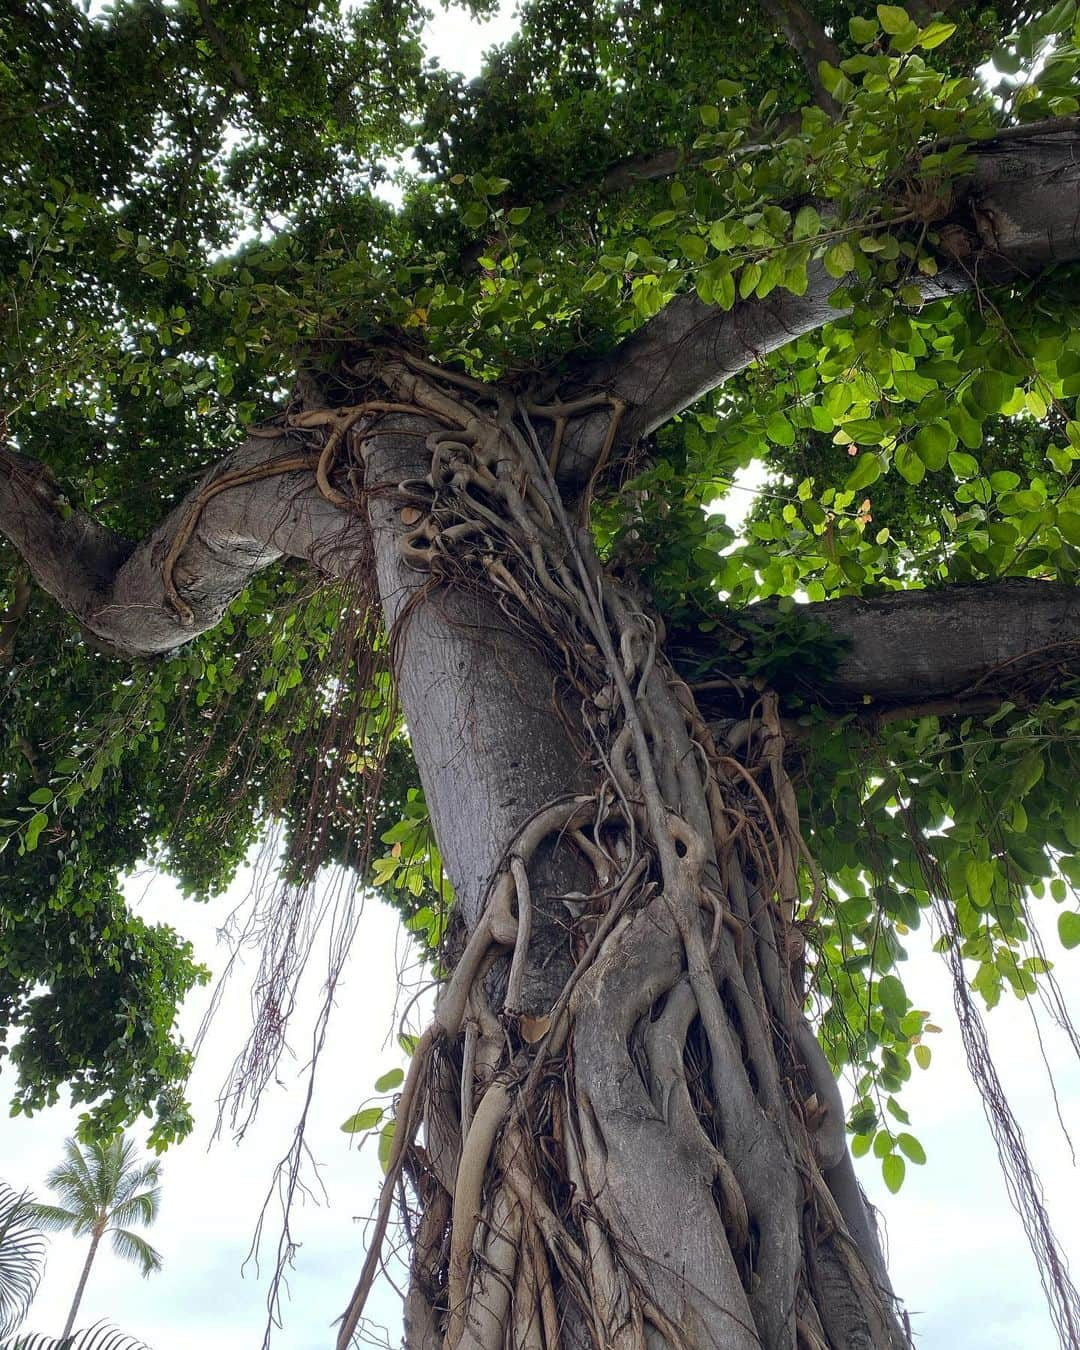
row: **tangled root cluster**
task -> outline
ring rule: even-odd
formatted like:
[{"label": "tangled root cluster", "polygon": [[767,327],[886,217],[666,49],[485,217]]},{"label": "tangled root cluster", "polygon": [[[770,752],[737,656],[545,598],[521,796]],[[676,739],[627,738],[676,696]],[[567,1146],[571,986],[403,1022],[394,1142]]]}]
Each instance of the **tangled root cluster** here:
[{"label": "tangled root cluster", "polygon": [[[764,693],[724,744],[716,745],[688,689],[664,659],[659,622],[603,571],[584,523],[571,518],[551,471],[567,420],[605,400],[539,406],[406,358],[379,371],[392,396],[319,416],[329,429],[316,465],[320,489],[334,500],[334,479],[354,475],[374,418],[400,411],[428,418],[429,474],[398,486],[401,556],[439,585],[485,585],[511,620],[557,654],[558,679],[580,699],[580,732],[591,748],[595,790],[551,803],[529,820],[512,843],[415,1053],[399,1100],[393,1146],[364,1269],[341,1325],[339,1350],[350,1345],[375,1278],[394,1204],[404,1204],[414,1248],[405,1317],[408,1345],[493,1350],[509,1345],[551,1350],[567,1345],[905,1345],[870,1218],[850,1172],[839,1093],[804,1013],[805,930],[817,907],[817,874],[802,838],[775,698]],[[572,971],[550,1008],[523,1008],[533,920],[533,867],[541,844],[574,851],[593,877],[592,891],[565,898]],[[672,1252],[672,1222],[687,1240]],[[546,448],[537,426],[554,426]],[[799,911],[803,883],[813,896]],[[608,447],[621,409],[614,405]]]},{"label": "tangled root cluster", "polygon": [[[362,504],[365,448],[389,415],[425,418],[429,473],[397,485],[400,556],[437,586],[481,586],[550,655],[563,706],[577,702],[577,733],[591,757],[593,789],[549,803],[513,839],[419,1043],[398,1103],[394,1140],[366,1261],[339,1331],[339,1350],[350,1346],[378,1269],[393,1208],[401,1206],[413,1247],[405,1326],[409,1346],[453,1350],[584,1347],[904,1347],[874,1228],[847,1156],[841,1100],[827,1062],[803,1013],[807,943],[820,891],[815,867],[802,839],[775,697],[762,693],[719,745],[662,652],[663,630],[629,590],[604,573],[586,525],[589,490],[573,520],[553,475],[567,422],[608,405],[611,413],[597,471],[607,460],[622,407],[602,397],[545,406],[405,357],[378,365],[379,396],[348,407],[298,413],[285,429],[322,439],[243,474],[312,472],[325,498],[349,510]],[[590,890],[564,896],[568,978],[550,1007],[525,1006],[539,850],[569,851],[592,879]],[[184,619],[171,571],[209,496],[237,484],[227,475],[204,488],[163,562],[164,590]]]}]

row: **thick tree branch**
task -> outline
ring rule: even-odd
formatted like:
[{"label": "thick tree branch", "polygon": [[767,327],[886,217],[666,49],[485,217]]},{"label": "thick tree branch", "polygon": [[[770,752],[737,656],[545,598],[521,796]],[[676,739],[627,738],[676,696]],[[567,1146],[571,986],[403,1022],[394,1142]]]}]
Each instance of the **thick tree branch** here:
[{"label": "thick tree branch", "polygon": [[838,67],[841,59],[838,48],[799,0],[759,0],[762,10],[774,22],[805,68],[816,103],[829,114],[837,112],[837,105],[823,85],[818,67],[822,61]]},{"label": "thick tree branch", "polygon": [[31,586],[25,573],[20,571],[14,579],[12,603],[0,615],[0,667],[10,663],[13,657],[15,637],[21,622],[25,615],[31,594]]},{"label": "thick tree branch", "polygon": [[[326,500],[315,484],[315,458],[298,439],[253,437],[214,467],[145,540],[134,546],[67,505],[46,468],[8,450],[0,450],[0,529],[24,558],[35,581],[100,642],[123,656],[153,655],[171,651],[217,623],[228,604],[256,572],[283,555],[305,558],[333,575],[347,576],[363,554],[364,528],[357,517]],[[194,528],[175,561],[171,572],[183,609],[167,595],[163,565],[171,543],[197,510]],[[257,475],[204,501],[207,487],[224,476],[254,470]],[[308,460],[312,464],[281,473],[281,466]]]},{"label": "thick tree branch", "polygon": [[[1009,579],[998,582],[909,591],[798,606],[795,614],[844,644],[836,669],[826,676],[793,668],[782,672],[781,680],[805,698],[839,711],[865,710],[892,720],[904,714],[984,711],[1002,698],[1043,697],[1068,680],[1080,678],[1080,588],[1025,579]],[[713,653],[721,664],[730,647],[730,630],[713,634],[673,635],[673,644],[684,652],[684,659],[697,667]],[[766,630],[790,623],[790,617],[766,602],[742,612],[741,617]]]},{"label": "thick tree branch", "polygon": [[[1024,129],[1019,128],[972,146],[975,163],[969,177],[955,185],[950,216],[936,223],[952,251],[936,278],[918,278],[927,299],[1036,274],[1051,264],[1080,259],[1080,119],[1069,118]],[[764,300],[739,301],[730,311],[705,303],[693,294],[679,295],[606,357],[582,369],[574,380],[573,393],[605,393],[627,404],[614,451],[616,455],[765,354],[847,312],[829,305],[829,298],[839,285],[818,261],[810,263],[807,291],[801,296],[776,290]],[[604,435],[604,416],[598,415],[568,426],[560,463],[562,478],[571,483],[590,476]]]},{"label": "thick tree branch", "polygon": [[210,7],[209,0],[196,0],[196,4],[203,27],[210,41],[237,88],[246,92],[250,86],[241,66],[232,53],[224,36],[214,19]]}]

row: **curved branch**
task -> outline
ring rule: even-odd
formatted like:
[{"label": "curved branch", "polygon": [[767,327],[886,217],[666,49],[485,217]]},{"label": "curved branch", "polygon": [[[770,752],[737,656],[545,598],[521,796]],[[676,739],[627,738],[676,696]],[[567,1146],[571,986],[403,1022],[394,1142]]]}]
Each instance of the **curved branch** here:
[{"label": "curved branch", "polygon": [[[316,454],[309,467],[295,438],[253,436],[208,472],[192,492],[141,543],[133,544],[70,507],[46,467],[7,449],[0,449],[0,529],[23,557],[35,581],[81,624],[85,631],[119,656],[145,656],[169,652],[216,625],[227,606],[256,572],[284,555],[302,558],[337,576],[346,576],[364,555],[365,528],[359,518],[330,503],[319,491],[315,478]],[[215,495],[213,485],[225,477],[237,484]],[[172,545],[187,530],[179,552]],[[178,606],[173,587],[183,596]]]},{"label": "curved branch", "polygon": [[[615,456],[767,353],[847,312],[828,301],[840,284],[817,260],[809,265],[807,290],[801,297],[778,289],[764,299],[740,300],[730,311],[704,302],[695,294],[680,294],[607,356],[583,367],[563,397],[602,392],[628,404],[614,449]],[[948,241],[951,260],[934,278],[917,278],[926,300],[1035,274],[1052,264],[1080,259],[1080,118],[1070,117],[1024,129],[1018,127],[971,146],[974,164],[968,177],[954,185],[953,208],[948,218],[935,224]],[[572,484],[586,480],[599,454],[605,417],[599,413],[568,426],[560,462],[560,477]]]}]

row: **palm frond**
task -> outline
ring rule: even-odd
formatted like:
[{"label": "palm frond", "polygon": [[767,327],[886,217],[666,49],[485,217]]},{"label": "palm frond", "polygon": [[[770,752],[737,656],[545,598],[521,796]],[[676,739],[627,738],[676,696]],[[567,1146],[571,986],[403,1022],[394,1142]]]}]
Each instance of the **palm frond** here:
[{"label": "palm frond", "polygon": [[147,1276],[161,1268],[163,1261],[162,1256],[143,1238],[127,1229],[118,1228],[111,1230],[113,1248],[119,1256],[141,1266],[143,1275]]},{"label": "palm frond", "polygon": [[134,1144],[123,1135],[118,1135],[106,1145],[96,1145],[92,1147],[101,1208],[105,1211],[114,1203],[120,1192],[126,1175],[135,1159]]},{"label": "palm frond", "polygon": [[148,1346],[134,1337],[123,1333],[106,1323],[101,1322],[61,1339],[35,1333],[19,1336],[13,1339],[0,1342],[0,1350],[149,1350]]},{"label": "palm frond", "polygon": [[34,1206],[28,1192],[17,1193],[5,1183],[0,1182],[0,1337],[10,1334],[22,1320],[34,1297],[44,1269],[46,1241],[33,1212]]},{"label": "palm frond", "polygon": [[92,1227],[92,1216],[88,1221],[81,1212],[63,1207],[36,1202],[32,1207],[33,1218],[39,1227],[48,1232],[70,1232],[76,1236],[80,1236]]},{"label": "palm frond", "polygon": [[73,1211],[91,1213],[96,1207],[96,1200],[94,1182],[86,1161],[76,1141],[68,1139],[65,1143],[65,1161],[57,1165],[47,1176],[47,1186],[59,1195],[64,1204]]},{"label": "palm frond", "polygon": [[125,1227],[134,1222],[149,1225],[155,1221],[159,1212],[161,1193],[159,1188],[132,1195],[114,1206],[109,1213],[110,1226]]},{"label": "palm frond", "polygon": [[153,1196],[154,1212],[145,1222],[152,1222],[155,1217],[159,1195],[157,1191],[160,1181],[160,1162],[156,1160],[147,1161],[125,1173],[116,1191],[115,1201],[118,1205],[127,1204],[136,1193],[144,1192]]}]

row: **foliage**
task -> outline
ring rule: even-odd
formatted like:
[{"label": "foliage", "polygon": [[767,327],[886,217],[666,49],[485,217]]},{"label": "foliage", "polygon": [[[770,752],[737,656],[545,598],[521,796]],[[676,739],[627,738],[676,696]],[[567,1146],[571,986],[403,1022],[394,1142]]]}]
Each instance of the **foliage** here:
[{"label": "foliage", "polygon": [[45,1240],[32,1212],[32,1201],[27,1192],[17,1193],[6,1183],[0,1181],[0,1336],[7,1336],[19,1325],[34,1297],[44,1269]]},{"label": "foliage", "polygon": [[142,1342],[117,1330],[106,1323],[100,1322],[88,1328],[61,1338],[55,1338],[40,1334],[30,1333],[17,1336],[0,1344],[0,1350],[148,1350]]},{"label": "foliage", "polygon": [[[140,537],[247,422],[279,406],[300,367],[327,372],[388,333],[483,377],[567,376],[685,291],[723,307],[804,291],[816,260],[836,279],[835,321],[759,360],[650,440],[626,481],[602,485],[592,523],[611,563],[638,574],[672,628],[735,629],[740,673],[771,679],[796,657],[826,667],[835,657],[812,632],[737,614],[762,600],[841,597],[1018,575],[1075,582],[1080,554],[1077,274],[924,304],[916,281],[934,276],[949,252],[951,186],[968,168],[968,146],[999,126],[1077,112],[1078,24],[1072,0],[1014,19],[1011,7],[961,5],[923,23],[896,6],[819,5],[842,56],[823,76],[838,113],[814,105],[795,54],[746,6],[525,5],[519,34],[471,85],[421,60],[417,10],[404,4],[210,7],[123,0],[92,19],[68,1],[0,21],[4,181],[0,268],[12,280],[0,319],[7,433],[14,446],[47,462],[69,498],[129,538]],[[403,906],[410,926],[436,947],[449,897],[393,699],[385,650],[364,682],[343,659],[342,632],[372,637],[357,598],[278,566],[261,575],[216,629],[169,660],[136,668],[89,650],[53,606],[37,596],[3,680],[0,883],[11,900],[0,923],[0,1022],[15,1030],[16,1106],[36,1111],[69,1082],[99,1138],[147,1109],[160,1147],[191,1126],[181,1087],[190,1062],[174,1030],[175,1006],[204,975],[184,942],[130,913],[117,878],[146,858],[170,868],[194,897],[222,889],[271,821],[283,823],[288,871],[300,877],[327,860],[353,864]],[[897,1099],[912,1064],[929,1064],[930,1014],[911,1007],[899,973],[906,941],[932,903],[924,849],[950,883],[965,964],[983,1001],[1029,996],[1050,970],[1034,935],[1029,898],[1051,903],[1064,945],[1077,945],[1080,826],[1070,806],[1077,704],[1067,696],[1051,706],[1004,705],[991,716],[824,729],[807,710],[801,806],[833,895],[815,919],[816,989],[831,1059],[856,1074],[855,1147],[878,1149],[890,1186],[922,1155]],[[739,541],[710,511],[742,466],[766,460],[770,481]],[[610,172],[671,149],[677,167],[660,178]],[[363,703],[346,750],[329,689]],[[374,191],[406,145],[417,157],[396,179],[400,208]],[[329,811],[322,767],[331,738],[338,742]],[[992,91],[975,74],[991,54],[1003,83]]]}]

